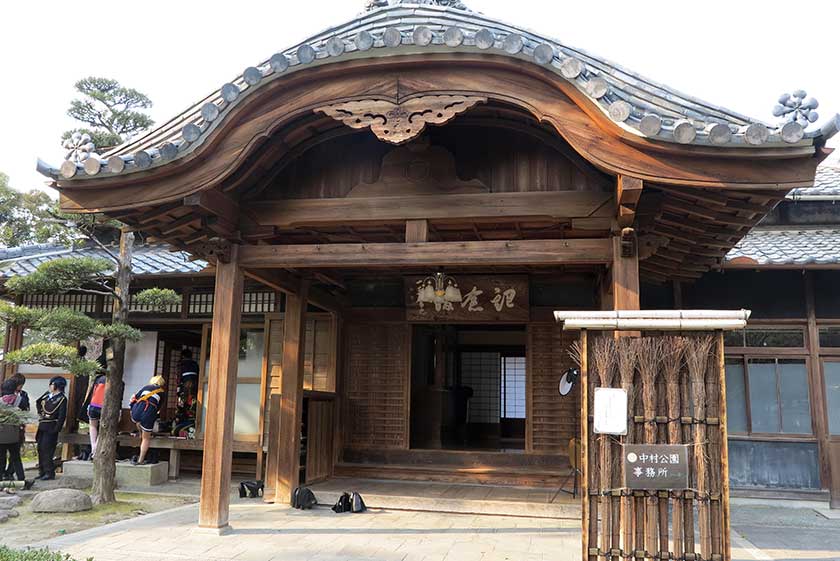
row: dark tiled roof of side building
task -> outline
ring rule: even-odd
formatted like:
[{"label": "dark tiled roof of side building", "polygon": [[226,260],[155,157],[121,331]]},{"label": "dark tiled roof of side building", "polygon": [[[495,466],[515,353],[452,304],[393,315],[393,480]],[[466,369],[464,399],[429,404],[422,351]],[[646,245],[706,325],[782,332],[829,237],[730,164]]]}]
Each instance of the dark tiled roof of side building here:
[{"label": "dark tiled roof of side building", "polygon": [[826,229],[809,230],[803,229],[775,230],[754,230],[741,240],[726,256],[727,265],[736,266],[781,266],[840,265],[840,229]]},{"label": "dark tiled roof of side building", "polygon": [[830,198],[840,200],[840,163],[820,166],[817,170],[814,186],[809,188],[803,188],[795,189],[788,195],[788,199],[795,200],[802,200],[813,199],[814,197],[825,198]]},{"label": "dark tiled roof of side building", "polygon": [[[64,257],[107,257],[106,253],[99,248],[88,246],[69,248],[65,246],[48,244],[38,244],[34,245],[0,249],[0,279],[32,273],[41,263],[54,259]],[[132,263],[133,270],[136,275],[168,275],[201,273],[207,266],[207,262],[202,260],[190,261],[190,254],[180,251],[171,252],[168,246],[161,244],[150,244],[148,245],[139,245],[134,248]]]}]

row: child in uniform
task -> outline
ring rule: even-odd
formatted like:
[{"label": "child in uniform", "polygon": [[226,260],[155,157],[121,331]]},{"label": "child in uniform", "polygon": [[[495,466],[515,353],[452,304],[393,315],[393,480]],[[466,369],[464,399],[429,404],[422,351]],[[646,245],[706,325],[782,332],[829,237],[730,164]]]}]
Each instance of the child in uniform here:
[{"label": "child in uniform", "polygon": [[141,439],[140,454],[136,459],[132,459],[132,463],[136,465],[146,465],[146,456],[150,447],[153,429],[158,417],[160,406],[163,401],[165,379],[159,375],[151,378],[148,384],[135,393],[130,402],[131,418],[141,432]]}]

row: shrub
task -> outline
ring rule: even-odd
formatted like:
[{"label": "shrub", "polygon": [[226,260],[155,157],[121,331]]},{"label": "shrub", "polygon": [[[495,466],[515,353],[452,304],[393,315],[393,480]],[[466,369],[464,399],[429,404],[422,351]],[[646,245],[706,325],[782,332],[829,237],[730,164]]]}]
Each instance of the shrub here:
[{"label": "shrub", "polygon": [[[36,549],[16,550],[0,545],[0,561],[77,561],[70,556],[57,552],[53,552],[47,549]],[[86,561],[94,561],[91,557]]]}]

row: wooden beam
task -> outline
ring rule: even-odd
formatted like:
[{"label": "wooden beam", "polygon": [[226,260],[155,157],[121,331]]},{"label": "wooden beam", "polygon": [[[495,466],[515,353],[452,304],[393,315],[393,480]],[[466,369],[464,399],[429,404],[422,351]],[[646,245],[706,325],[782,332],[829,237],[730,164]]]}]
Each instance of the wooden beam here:
[{"label": "wooden beam", "polygon": [[457,194],[436,196],[420,195],[415,196],[323,199],[292,199],[251,203],[245,208],[260,225],[270,225],[285,229],[304,227],[362,223],[403,222],[408,220],[458,221],[530,218],[561,220],[572,218],[601,217],[609,216],[612,197],[609,193],[582,191],[556,192],[489,193],[483,194]]},{"label": "wooden beam", "polygon": [[624,175],[618,175],[616,186],[617,220],[620,227],[628,227],[632,226],[635,219],[637,206],[643,190],[644,185],[641,179]]},{"label": "wooden beam", "polygon": [[428,235],[429,233],[429,228],[428,221],[424,219],[420,219],[416,220],[407,220],[405,227],[405,243],[420,243],[429,241]]},{"label": "wooden beam", "polygon": [[243,246],[241,250],[242,266],[248,268],[328,268],[363,267],[460,266],[483,265],[492,266],[519,265],[605,264],[612,261],[612,250],[608,239],[568,239],[564,240],[527,240],[505,241],[347,244],[321,245],[293,245]]},{"label": "wooden beam", "polygon": [[205,190],[185,197],[183,201],[184,206],[198,208],[204,213],[222,219],[228,223],[235,225],[239,224],[239,217],[240,211],[239,204],[228,196],[217,190]]},{"label": "wooden beam", "polygon": [[244,280],[239,263],[239,246],[232,246],[229,263],[217,263],[212,327],[213,341],[210,352],[206,415],[204,423],[204,445],[199,518],[199,527],[222,530],[228,526],[229,516],[229,501],[231,478],[233,430],[239,349],[241,312]]},{"label": "wooden beam", "polygon": [[302,421],[304,362],[303,354],[306,323],[305,317],[308,288],[308,283],[303,281],[299,295],[287,295],[284,322],[284,335],[282,369],[280,416],[279,422],[280,432],[276,433],[279,443],[277,470],[277,479],[275,487],[275,503],[289,504],[293,492],[300,482],[300,430]]},{"label": "wooden beam", "polygon": [[[303,278],[284,271],[265,269],[246,269],[243,271],[245,276],[275,290],[288,294],[298,294]],[[318,288],[310,288],[308,292],[308,302],[322,309],[332,313],[337,313],[345,307],[345,302],[340,298],[325,290]]]}]

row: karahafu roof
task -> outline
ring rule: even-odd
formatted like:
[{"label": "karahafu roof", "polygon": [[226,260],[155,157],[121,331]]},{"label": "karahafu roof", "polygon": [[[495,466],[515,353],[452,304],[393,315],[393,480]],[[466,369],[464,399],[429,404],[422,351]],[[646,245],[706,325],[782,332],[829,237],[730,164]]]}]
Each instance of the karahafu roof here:
[{"label": "karahafu roof", "polygon": [[[37,244],[37,245],[0,249],[0,279],[30,274],[41,264],[58,258],[71,257],[95,257],[108,258],[107,254],[100,248],[89,246],[70,248],[64,246],[47,244]],[[132,263],[133,273],[138,276],[155,275],[193,274],[202,272],[207,266],[207,262],[202,260],[190,261],[190,254],[180,251],[173,252],[165,245],[161,244],[137,245],[133,250]]]},{"label": "karahafu roof", "polygon": [[92,153],[79,162],[68,160],[58,169],[39,161],[38,170],[49,177],[66,180],[127,174],[164,165],[194,152],[228,116],[234,108],[255,91],[298,71],[320,65],[403,54],[462,52],[479,52],[515,58],[542,66],[563,77],[615,123],[626,131],[639,137],[665,143],[751,149],[766,147],[802,149],[820,144],[840,129],[840,115],[835,116],[821,130],[807,131],[797,120],[771,125],[697,99],[637,74],[623,67],[535,32],[512,26],[472,11],[457,9],[463,4],[450,0],[373,0],[371,10],[346,23],[328,29],[253,66],[181,114],[148,133],[101,156]]},{"label": "karahafu roof", "polygon": [[840,265],[840,230],[823,229],[769,230],[756,229],[752,231],[737,244],[726,256],[726,264],[730,266],[748,266],[752,265],[773,266]]}]

